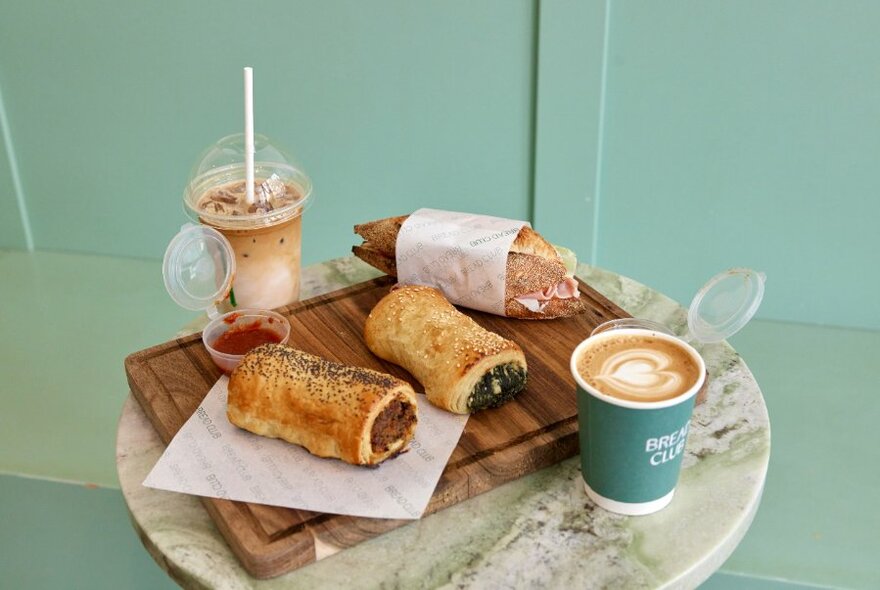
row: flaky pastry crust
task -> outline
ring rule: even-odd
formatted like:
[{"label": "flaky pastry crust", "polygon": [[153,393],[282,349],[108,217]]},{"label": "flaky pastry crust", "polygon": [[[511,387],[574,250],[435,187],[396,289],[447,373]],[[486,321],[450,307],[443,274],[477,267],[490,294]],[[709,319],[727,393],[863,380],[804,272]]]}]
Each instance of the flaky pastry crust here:
[{"label": "flaky pastry crust", "polygon": [[411,373],[423,386],[428,401],[439,407],[455,413],[463,414],[487,407],[494,407],[512,398],[525,387],[527,368],[524,353],[517,344],[483,328],[471,318],[455,309],[438,290],[427,286],[408,285],[395,287],[371,311],[365,325],[365,338],[368,348],[379,357],[401,366]]},{"label": "flaky pastry crust", "polygon": [[[229,377],[227,415],[232,424],[259,435],[282,439],[301,446],[317,456],[338,458],[348,463],[359,465],[374,465],[405,450],[415,431],[417,404],[413,389],[409,384],[390,375],[369,369],[336,363],[282,344],[267,344],[256,348],[246,355]],[[404,426],[402,435],[383,448],[374,448],[371,439],[374,422],[383,410],[395,401],[411,406],[413,419]]]}]

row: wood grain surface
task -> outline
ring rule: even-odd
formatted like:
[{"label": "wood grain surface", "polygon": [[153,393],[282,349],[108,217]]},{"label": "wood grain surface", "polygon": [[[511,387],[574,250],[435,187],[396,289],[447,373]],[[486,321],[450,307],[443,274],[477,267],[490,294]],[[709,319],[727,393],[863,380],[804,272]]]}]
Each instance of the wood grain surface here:
[{"label": "wood grain surface", "polygon": [[[482,326],[516,342],[525,350],[528,366],[528,386],[517,398],[501,407],[472,414],[437,486],[425,514],[432,513],[577,454],[577,422],[575,383],[569,372],[570,353],[600,322],[629,315],[583,282],[579,288],[589,311],[575,317],[543,321],[516,320],[463,309]],[[326,514],[204,497],[202,502],[244,567],[256,578],[275,577],[324,557],[328,547],[341,550],[410,522]],[[131,390],[166,445],[194,412],[220,375],[197,334],[134,353],[124,361]],[[418,392],[423,388],[404,369],[375,357],[366,347],[362,337],[365,318],[394,282],[390,277],[383,277],[285,307],[278,311],[289,318],[292,328],[290,345],[335,361],[381,370],[409,381]]]}]

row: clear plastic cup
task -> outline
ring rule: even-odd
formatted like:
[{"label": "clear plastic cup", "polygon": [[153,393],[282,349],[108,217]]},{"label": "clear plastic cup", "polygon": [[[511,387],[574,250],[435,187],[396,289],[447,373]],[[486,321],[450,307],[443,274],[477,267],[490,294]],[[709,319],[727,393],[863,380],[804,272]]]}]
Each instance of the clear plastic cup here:
[{"label": "clear plastic cup", "polygon": [[203,153],[193,170],[183,196],[185,208],[190,217],[221,232],[230,243],[234,252],[237,270],[230,297],[233,306],[268,309],[282,307],[298,300],[300,291],[301,241],[302,214],[312,201],[312,185],[309,178],[286,151],[262,135],[255,135],[254,174],[254,203],[249,203],[246,198],[246,180],[244,134],[234,134],[219,140]]},{"label": "clear plastic cup", "polygon": [[286,344],[290,338],[291,326],[285,317],[273,311],[253,309],[240,309],[218,316],[209,323],[202,332],[202,340],[212,359],[221,370],[228,374],[238,365],[246,353],[236,354],[218,351],[215,347],[222,336],[228,333],[262,329],[271,332],[277,339],[277,343]]}]

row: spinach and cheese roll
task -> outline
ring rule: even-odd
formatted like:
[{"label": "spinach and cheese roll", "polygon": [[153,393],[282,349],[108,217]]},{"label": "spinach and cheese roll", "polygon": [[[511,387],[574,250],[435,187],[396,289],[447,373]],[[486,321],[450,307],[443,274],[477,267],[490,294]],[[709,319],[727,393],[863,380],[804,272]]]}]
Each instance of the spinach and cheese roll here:
[{"label": "spinach and cheese roll", "polygon": [[463,414],[501,405],[522,391],[526,385],[527,367],[524,353],[517,344],[483,328],[468,316],[460,312],[436,289],[427,286],[407,285],[392,289],[373,309],[366,320],[365,338],[368,348],[379,357],[403,367],[423,385],[428,402],[451,412]]},{"label": "spinach and cheese roll", "polygon": [[282,439],[301,446],[316,456],[338,458],[348,463],[358,465],[373,465],[405,451],[414,434],[417,421],[417,404],[415,394],[409,383],[384,373],[365,368],[341,364],[280,344],[265,344],[254,349],[246,355],[231,375],[228,387],[227,416],[232,424],[259,435]]}]

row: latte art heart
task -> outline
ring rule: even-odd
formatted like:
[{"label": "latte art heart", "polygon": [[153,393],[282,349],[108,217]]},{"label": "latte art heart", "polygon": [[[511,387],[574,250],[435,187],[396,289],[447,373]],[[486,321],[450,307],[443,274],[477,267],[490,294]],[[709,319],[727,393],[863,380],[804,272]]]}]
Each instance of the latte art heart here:
[{"label": "latte art heart", "polygon": [[607,358],[602,364],[596,379],[605,383],[615,389],[626,391],[634,395],[649,397],[674,395],[680,389],[685,378],[681,373],[670,369],[671,359],[660,351],[648,349],[630,349],[616,352]]},{"label": "latte art heart", "polygon": [[683,394],[692,388],[700,378],[698,362],[684,347],[673,340],[640,334],[622,334],[597,339],[595,343],[583,349],[577,363],[577,370],[589,385],[606,395],[622,399],[641,402],[652,402],[670,399]]}]

